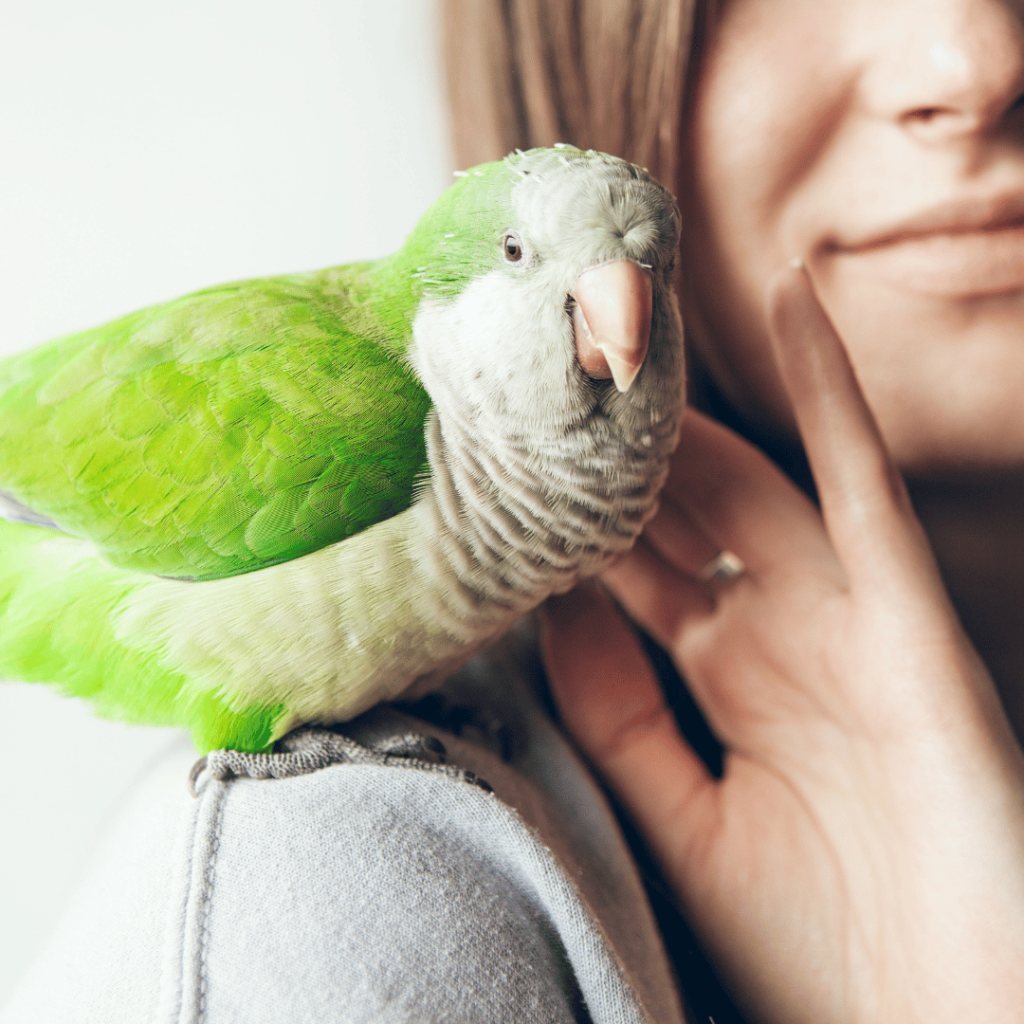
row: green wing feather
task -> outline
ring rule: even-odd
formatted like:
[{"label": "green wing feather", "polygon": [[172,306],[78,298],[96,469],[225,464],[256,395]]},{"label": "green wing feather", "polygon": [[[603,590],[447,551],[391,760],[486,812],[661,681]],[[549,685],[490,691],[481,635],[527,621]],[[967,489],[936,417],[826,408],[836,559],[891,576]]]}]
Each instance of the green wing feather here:
[{"label": "green wing feather", "polygon": [[0,363],[0,488],[71,535],[91,539],[112,564],[172,577],[209,578],[237,574],[296,557],[342,539],[408,507],[425,466],[423,427],[430,401],[401,356],[409,330],[413,292],[391,297],[387,324],[374,315],[382,308],[376,286],[405,275],[381,261],[307,274],[264,278],[216,287],[149,308]]}]

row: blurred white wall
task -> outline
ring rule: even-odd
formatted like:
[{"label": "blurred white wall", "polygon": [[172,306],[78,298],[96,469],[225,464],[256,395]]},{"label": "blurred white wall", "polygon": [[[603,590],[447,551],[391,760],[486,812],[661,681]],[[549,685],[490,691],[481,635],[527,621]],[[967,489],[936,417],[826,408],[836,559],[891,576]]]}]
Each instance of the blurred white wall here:
[{"label": "blurred white wall", "polygon": [[[0,19],[0,356],[198,287],[247,276],[330,265],[393,251],[435,196],[452,180],[432,2],[428,0],[175,0],[9,3]],[[140,772],[177,734],[98,721],[84,706],[36,686],[3,683],[0,694],[0,1004],[44,938],[97,834]]]}]

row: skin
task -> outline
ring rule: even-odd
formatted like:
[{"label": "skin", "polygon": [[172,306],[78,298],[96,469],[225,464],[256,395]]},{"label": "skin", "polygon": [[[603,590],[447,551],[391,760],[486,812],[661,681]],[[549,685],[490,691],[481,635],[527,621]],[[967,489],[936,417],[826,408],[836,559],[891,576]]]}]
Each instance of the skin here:
[{"label": "skin", "polygon": [[[995,0],[725,0],[699,74],[692,134],[691,322],[716,382],[758,434],[802,442],[818,488],[821,512],[754,447],[694,411],[687,415],[660,511],[633,552],[604,576],[606,591],[671,654],[727,751],[724,778],[715,781],[680,737],[633,635],[601,588],[581,589],[548,605],[544,641],[553,688],[567,727],[645,832],[694,927],[752,1021],[1014,1022],[1024,1000],[1024,760],[1005,707],[1021,723],[1014,697],[1024,665],[1013,637],[1019,633],[1024,383],[1023,235],[977,210],[995,194],[1024,190],[1024,148],[1016,99],[1024,90],[1024,39],[1020,6]],[[748,572],[726,585],[703,582],[699,571],[723,547],[741,556]],[[932,234],[907,243],[906,222],[915,216]],[[782,269],[799,254],[807,270]]]},{"label": "skin", "polygon": [[[695,190],[691,238],[699,314],[707,332],[701,349],[727,393],[748,416],[772,429],[792,425],[787,399],[771,358],[764,298],[770,278],[794,255],[805,258],[818,294],[846,345],[893,456],[905,471],[934,475],[971,467],[1017,467],[1024,452],[1024,419],[1017,414],[1024,377],[1024,270],[1014,287],[992,294],[935,294],[924,279],[900,285],[890,268],[871,268],[871,253],[851,251],[854,243],[876,239],[915,215],[950,202],[1024,194],[1024,106],[1014,106],[1024,90],[1024,36],[1019,7],[994,0],[727,0],[706,54],[696,98],[693,132]],[[1024,239],[1020,228],[1008,241],[1020,252]],[[893,338],[899,338],[899,359],[893,359]]]}]

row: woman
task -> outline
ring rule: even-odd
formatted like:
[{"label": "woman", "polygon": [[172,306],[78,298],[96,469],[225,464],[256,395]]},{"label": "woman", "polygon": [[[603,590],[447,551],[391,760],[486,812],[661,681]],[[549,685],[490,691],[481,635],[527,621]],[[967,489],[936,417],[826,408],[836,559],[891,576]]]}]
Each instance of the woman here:
[{"label": "woman", "polygon": [[[1024,192],[1013,101],[1024,89],[1024,35],[1014,11],[997,0],[737,0],[693,11],[682,0],[451,0],[447,14],[464,162],[560,138],[619,152],[649,166],[682,196],[688,231],[680,275],[703,400],[793,463],[800,428],[826,518],[760,453],[696,412],[687,421],[663,506],[637,550],[604,580],[625,608],[672,653],[727,750],[722,781],[715,781],[677,732],[632,634],[599,590],[587,589],[550,605],[545,649],[565,724],[638,821],[695,929],[752,1021],[1015,1021],[1024,1002],[1024,763],[991,681],[958,623],[881,436],[909,475],[961,611],[1013,710],[1013,587],[1021,577],[1013,485],[1022,447],[1016,414],[1015,229],[995,230]],[[526,738],[458,699],[482,702],[488,679],[464,678],[446,691],[454,706],[417,706],[418,721],[385,710],[336,733],[292,736],[299,751],[268,761],[212,756],[191,799],[183,784],[194,755],[183,749],[139,787],[48,950],[5,1011],[4,1022],[269,1021],[679,1021],[678,1009],[643,896],[612,823],[545,718],[494,669],[488,670],[499,718],[524,718]],[[816,293],[843,335],[883,429],[880,437]],[[445,723],[446,765],[427,718]],[[693,26],[700,59],[687,66]]]},{"label": "woman", "polygon": [[[792,467],[798,439],[806,451],[824,516],[761,454],[699,413],[686,420],[662,508],[636,549],[603,578],[617,602],[670,652],[727,752],[719,782],[680,736],[636,640],[601,591],[589,588],[549,604],[545,652],[564,722],[644,833],[704,946],[753,1018],[778,1021],[1017,1020],[1024,999],[1024,761],[1014,733],[1024,735],[1020,614],[1024,351],[1024,5],[1006,0],[772,0],[592,2],[449,0],[446,9],[450,77],[459,150],[466,164],[558,139],[621,153],[674,185],[685,216],[680,286],[698,380],[696,396]],[[724,548],[743,560],[743,576],[704,571]],[[895,466],[907,479],[922,529]]]}]

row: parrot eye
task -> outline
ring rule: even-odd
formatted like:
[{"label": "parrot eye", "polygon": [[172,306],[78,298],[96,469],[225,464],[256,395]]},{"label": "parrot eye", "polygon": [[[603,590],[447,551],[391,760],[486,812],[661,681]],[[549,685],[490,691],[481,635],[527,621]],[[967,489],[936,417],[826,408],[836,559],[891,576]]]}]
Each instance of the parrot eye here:
[{"label": "parrot eye", "polygon": [[524,252],[523,244],[519,236],[516,232],[507,232],[503,239],[503,251],[506,261],[514,263],[522,260]]}]

